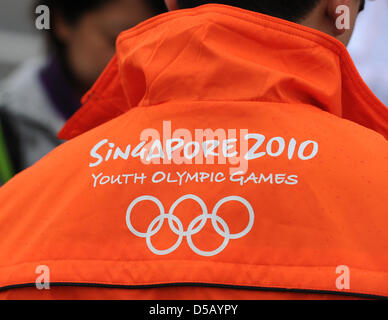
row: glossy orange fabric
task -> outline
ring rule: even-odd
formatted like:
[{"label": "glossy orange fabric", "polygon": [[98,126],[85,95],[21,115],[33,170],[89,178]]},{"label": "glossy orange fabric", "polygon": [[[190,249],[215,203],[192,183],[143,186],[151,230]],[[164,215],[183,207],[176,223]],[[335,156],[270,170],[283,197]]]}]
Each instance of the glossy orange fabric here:
[{"label": "glossy orange fabric", "polygon": [[[12,286],[35,283],[35,268],[41,264],[50,267],[50,281],[56,283],[124,286],[123,289],[72,288],[56,288],[49,293],[39,293],[46,298],[126,298],[204,298],[208,299],[235,298],[312,298],[311,293],[324,293],[316,298],[332,297],[329,293],[342,294],[336,285],[337,266],[347,266],[350,271],[350,287],[346,293],[388,297],[388,198],[388,110],[369,90],[359,76],[344,46],[327,35],[286,21],[226,6],[208,5],[193,9],[173,12],[154,18],[122,34],[117,42],[117,55],[85,98],[83,107],[67,124],[59,136],[70,140],[32,167],[16,177],[0,190],[0,287],[9,288],[0,293],[0,298],[37,298],[39,294],[33,289],[12,289]],[[151,128],[162,134],[165,129],[164,121],[170,121],[173,130],[183,128],[194,134],[196,129],[223,129],[265,136],[265,142],[257,151],[265,154],[250,161],[242,183],[230,179],[231,163],[176,164],[145,164],[139,157],[113,158],[107,143],[99,149],[102,161],[97,166],[91,150],[104,139],[125,151],[127,146],[135,147],[140,143],[143,130]],[[187,233],[181,235],[183,239],[171,253],[162,253],[177,242],[177,229],[188,230],[195,218],[204,213],[196,201],[187,199],[175,208],[174,228],[167,221],[150,238],[151,244],[131,231],[127,221],[130,204],[139,197],[154,197],[160,201],[166,213],[180,197],[192,195],[203,200],[209,214],[222,198],[239,197],[249,203],[254,213],[254,222],[245,236],[230,240],[219,253],[209,256],[201,255],[190,246]],[[211,252],[223,244],[225,234],[239,234],[250,221],[249,209],[234,200],[219,207],[216,230],[209,219],[202,229],[192,224],[192,243],[203,252]],[[133,227],[141,233],[158,229],[158,223],[151,223],[160,213],[156,205],[147,200],[132,208]],[[303,142],[315,141],[317,154],[310,159],[290,155],[293,140],[299,149]],[[220,173],[226,180],[220,181],[190,179],[179,185],[178,173]],[[135,287],[186,283],[200,286],[191,290],[182,288],[130,290]],[[276,156],[267,143],[273,137],[286,143],[285,151]],[[169,181],[157,182],[151,178],[160,171],[170,175]],[[200,285],[221,285],[237,289],[203,289]],[[147,177],[142,183],[129,174],[143,174]],[[283,293],[260,291],[260,288],[283,290]],[[96,183],[99,173],[109,182]],[[252,174],[272,179],[252,178]],[[286,184],[283,175],[292,179]],[[257,292],[241,288],[257,288]],[[301,294],[286,290],[301,290]]]}]

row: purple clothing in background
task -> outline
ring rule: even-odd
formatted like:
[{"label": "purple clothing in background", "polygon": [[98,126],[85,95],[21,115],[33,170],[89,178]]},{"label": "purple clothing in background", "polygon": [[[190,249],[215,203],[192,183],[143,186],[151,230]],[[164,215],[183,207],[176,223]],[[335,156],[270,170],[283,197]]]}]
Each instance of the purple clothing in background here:
[{"label": "purple clothing in background", "polygon": [[57,58],[54,57],[49,60],[49,62],[41,71],[39,75],[40,80],[53,106],[58,113],[66,120],[67,120],[80,108],[81,104],[80,98],[75,95],[72,89],[70,80],[64,68]]}]

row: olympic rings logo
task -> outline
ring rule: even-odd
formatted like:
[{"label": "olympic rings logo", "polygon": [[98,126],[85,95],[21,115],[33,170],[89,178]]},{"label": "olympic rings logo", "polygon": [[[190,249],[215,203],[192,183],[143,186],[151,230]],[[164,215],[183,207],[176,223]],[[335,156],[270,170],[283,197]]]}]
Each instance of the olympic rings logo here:
[{"label": "olympic rings logo", "polygon": [[[167,255],[175,251],[181,244],[185,236],[187,238],[187,242],[192,251],[199,255],[208,257],[217,255],[223,251],[227,246],[230,240],[240,239],[248,234],[251,230],[253,226],[255,217],[254,210],[248,201],[241,197],[235,196],[225,197],[218,202],[213,209],[211,214],[208,213],[207,207],[203,200],[197,196],[193,195],[185,195],[174,202],[168,213],[166,213],[163,204],[156,198],[152,196],[142,196],[135,199],[129,206],[126,213],[126,222],[127,226],[132,233],[138,237],[145,238],[148,247],[150,251],[157,255]],[[217,213],[221,206],[232,201],[236,201],[241,203],[247,208],[249,215],[249,221],[247,227],[239,233],[231,233],[228,225]],[[156,204],[160,211],[160,215],[153,220],[148,227],[147,232],[143,233],[136,230],[133,226],[131,220],[131,214],[135,206],[139,203],[145,201],[150,201]],[[223,243],[218,248],[213,251],[202,251],[195,246],[192,240],[192,236],[199,233],[205,226],[210,218],[213,227],[218,234],[224,238]],[[201,207],[203,214],[192,220],[188,227],[188,231],[184,231],[183,225],[180,219],[174,215],[174,211],[179,204],[188,199],[196,201]],[[161,230],[165,220],[168,220],[170,229],[179,237],[177,241],[171,248],[164,250],[159,250],[154,247],[150,239]],[[218,224],[222,226],[222,231]],[[177,226],[178,228],[174,225],[174,221]],[[195,227],[198,223],[199,225]]]}]

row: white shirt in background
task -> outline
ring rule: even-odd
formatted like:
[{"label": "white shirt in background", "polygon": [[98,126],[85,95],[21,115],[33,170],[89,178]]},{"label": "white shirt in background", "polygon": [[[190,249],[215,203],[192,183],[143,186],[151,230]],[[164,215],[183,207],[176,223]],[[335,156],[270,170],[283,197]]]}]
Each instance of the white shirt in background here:
[{"label": "white shirt in background", "polygon": [[388,106],[388,0],[368,0],[365,9],[359,16],[354,34],[348,48],[357,67],[361,75],[367,84],[383,103]]}]

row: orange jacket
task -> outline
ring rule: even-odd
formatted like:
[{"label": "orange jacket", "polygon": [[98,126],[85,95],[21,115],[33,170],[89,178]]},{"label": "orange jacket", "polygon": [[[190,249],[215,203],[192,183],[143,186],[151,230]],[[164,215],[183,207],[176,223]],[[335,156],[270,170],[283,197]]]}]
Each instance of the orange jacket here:
[{"label": "orange jacket", "polygon": [[[4,186],[0,192],[0,298],[171,298],[210,299],[368,297],[388,297],[388,142],[388,110],[375,97],[360,78],[344,46],[325,34],[282,20],[226,6],[208,5],[193,9],[173,12],[152,19],[122,34],[117,41],[117,55],[85,98],[83,107],[67,124],[59,136],[70,140]],[[38,266],[48,266],[51,290],[39,291],[33,287],[41,271]]]}]

